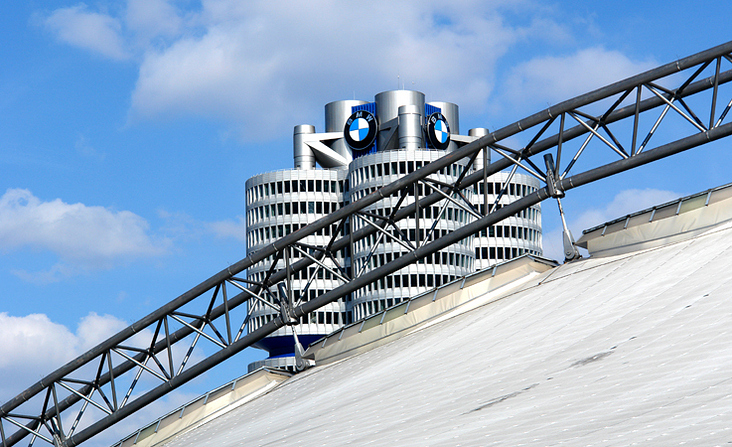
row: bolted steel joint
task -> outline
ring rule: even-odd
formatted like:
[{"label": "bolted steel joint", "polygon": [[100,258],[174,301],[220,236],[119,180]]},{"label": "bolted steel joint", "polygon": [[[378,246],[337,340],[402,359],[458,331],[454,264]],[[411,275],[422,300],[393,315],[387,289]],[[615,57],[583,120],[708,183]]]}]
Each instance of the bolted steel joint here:
[{"label": "bolted steel joint", "polygon": [[562,198],[565,196],[565,192],[561,188],[556,178],[555,172],[555,168],[553,158],[551,154],[545,154],[544,157],[545,164],[547,169],[546,178],[547,187],[549,194],[552,198]]},{"label": "bolted steel joint", "polygon": [[299,324],[299,320],[295,317],[294,310],[289,298],[289,294],[286,290],[283,283],[278,283],[279,294],[279,298],[278,298],[280,310],[280,315],[285,326],[293,326]]}]

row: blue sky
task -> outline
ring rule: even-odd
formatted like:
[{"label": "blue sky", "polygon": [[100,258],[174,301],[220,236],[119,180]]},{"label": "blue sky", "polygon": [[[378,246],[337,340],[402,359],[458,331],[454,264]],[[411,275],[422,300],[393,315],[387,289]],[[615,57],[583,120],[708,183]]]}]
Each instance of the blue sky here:
[{"label": "blue sky", "polygon": [[[461,130],[477,127],[500,128],[561,100],[730,40],[728,3],[715,1],[586,2],[564,1],[367,2],[360,5],[333,1],[292,2],[160,0],[3,2],[0,11],[0,255],[0,339],[0,378],[0,401],[4,401],[81,352],[244,256],[244,181],[259,172],[292,167],[292,126],[307,123],[323,130],[323,106],[330,101],[355,98],[370,100],[379,92],[403,86],[423,91],[429,100],[451,101],[460,105]],[[721,143],[569,193],[564,205],[574,232],[634,210],[729,182],[732,160]],[[167,402],[171,405],[245,372],[247,363],[263,354],[255,351],[244,353]],[[555,203],[544,203],[546,252],[558,256],[559,237]],[[144,415],[148,419],[166,408],[159,405]],[[125,433],[122,428],[109,436],[110,443]]]}]

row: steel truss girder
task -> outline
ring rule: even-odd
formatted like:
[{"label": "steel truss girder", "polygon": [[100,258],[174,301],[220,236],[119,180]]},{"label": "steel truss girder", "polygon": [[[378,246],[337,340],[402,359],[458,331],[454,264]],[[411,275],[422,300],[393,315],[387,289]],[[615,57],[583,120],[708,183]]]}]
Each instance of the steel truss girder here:
[{"label": "steel truss girder", "polygon": [[[0,407],[0,433],[3,447],[13,445],[29,434],[36,438],[69,446],[77,445],[282,327],[292,318],[299,318],[354,291],[550,197],[548,186],[491,212],[441,238],[431,241],[312,300],[288,310],[288,317],[277,316],[263,326],[243,336],[241,331],[232,340],[229,311],[255,297],[267,301],[258,294],[292,274],[318,262],[328,252],[334,252],[377,232],[375,228],[365,227],[345,237],[331,240],[326,249],[294,262],[284,269],[275,269],[284,250],[328,226],[338,223],[340,228],[358,212],[413,185],[464,158],[472,160],[482,148],[501,148],[502,157],[482,171],[461,175],[456,184],[428,195],[393,211],[389,221],[396,222],[440,201],[452,192],[472,186],[484,178],[511,166],[520,167],[546,181],[530,157],[552,148],[557,147],[557,172],[563,144],[582,135],[597,136],[600,128],[607,132],[617,153],[622,159],[579,174],[567,176],[574,162],[553,183],[556,190],[565,191],[732,134],[732,124],[722,124],[731,106],[732,100],[718,118],[715,113],[719,86],[732,80],[732,71],[720,71],[722,59],[730,61],[731,42],[555,105],[478,139],[404,177],[265,247],[215,275],[49,375]],[[641,113],[664,105],[664,116],[675,100],[680,103],[699,132],[671,143],[646,151],[643,144],[636,151],[638,117]],[[146,367],[142,367],[152,358],[163,374],[158,374],[163,383],[133,400],[128,400],[131,389],[120,404],[116,404],[116,379],[133,369],[137,370],[132,388]],[[264,284],[253,285],[232,297],[227,297],[225,285],[241,281],[235,275],[268,257],[275,257]],[[109,408],[111,413],[77,433],[73,431],[93,394],[107,384],[111,387],[114,403],[92,402],[96,406]],[[115,367],[110,354],[124,348],[124,344],[137,333],[155,326],[154,336],[147,350],[129,356]],[[40,415],[23,417],[30,422],[8,437],[2,421],[18,426],[14,409],[45,391],[46,398]],[[174,332],[169,332],[168,319],[182,314],[177,310],[212,290],[213,296],[201,316],[185,315],[193,320]],[[713,90],[709,126],[705,127],[684,102],[683,98],[709,89]],[[76,381],[81,386],[61,401],[56,398],[56,386],[74,381],[70,376],[86,365],[100,359],[94,381]],[[623,150],[606,125],[631,117],[635,119],[630,153]],[[185,368],[191,351],[202,335],[211,338],[219,350],[196,364]],[[505,148],[500,142],[535,126],[544,126],[521,151]],[[184,340],[192,333],[196,336],[176,375],[170,351],[174,344]],[[692,68],[697,71],[675,90],[661,89],[654,81]],[[616,95],[621,97],[599,118],[588,115],[578,109]],[[82,400],[82,409],[67,437],[60,423],[64,412]],[[210,323],[225,315],[228,337],[223,337]],[[538,140],[558,116],[561,124],[557,135]],[[696,82],[696,76],[714,61],[717,69],[712,77]],[[168,373],[154,355],[168,349]],[[636,103],[622,108],[616,108],[636,90]],[[567,113],[580,124],[565,130],[564,123]],[[641,94],[642,88],[655,89],[653,97],[643,100]],[[212,328],[218,340],[203,334],[207,325]],[[214,307],[220,289],[223,303]],[[162,325],[165,329],[163,339],[157,340]],[[657,123],[646,138],[646,144],[655,131]],[[52,436],[46,436],[39,431],[44,427]],[[252,313],[250,308],[242,328]],[[52,393],[54,402],[48,402]]]}]

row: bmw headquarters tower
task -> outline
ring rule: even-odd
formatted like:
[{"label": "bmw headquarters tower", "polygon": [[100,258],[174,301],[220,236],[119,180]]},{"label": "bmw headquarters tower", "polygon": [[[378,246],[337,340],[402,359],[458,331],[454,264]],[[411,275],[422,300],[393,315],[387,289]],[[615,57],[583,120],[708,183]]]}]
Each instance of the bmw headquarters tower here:
[{"label": "bmw headquarters tower", "polygon": [[[246,184],[247,252],[251,253],[441,157],[489,132],[484,128],[471,129],[467,135],[459,135],[458,105],[447,102],[426,102],[423,92],[395,89],[377,94],[374,102],[347,100],[331,102],[325,106],[325,133],[317,133],[313,125],[297,125],[294,130],[294,169],[269,172],[250,177]],[[524,254],[542,255],[541,210],[538,204],[525,211],[388,276],[310,314],[295,327],[299,341],[305,346],[345,325],[472,272]],[[331,269],[310,269],[299,272],[291,279],[295,292],[295,299],[310,300],[340,285],[336,263],[350,274],[357,275],[389,262],[406,251],[403,244],[373,235],[335,253]],[[425,209],[418,219],[408,218],[401,222],[402,232],[412,242],[430,237],[436,238],[471,221],[474,217],[454,202],[445,200]],[[527,175],[500,172],[475,185],[476,190],[466,197],[481,214],[489,203],[479,191],[487,190],[490,203],[500,196],[499,205],[536,191],[540,181]],[[295,365],[293,327],[285,326],[255,345],[269,353],[269,358],[249,364],[250,371],[263,366],[293,370]],[[355,220],[342,228],[328,227],[305,239],[305,244],[324,246],[334,235],[345,235],[367,225],[363,220]],[[259,302],[253,310],[248,329],[253,331],[274,317],[278,311]],[[467,164],[461,161],[430,176],[435,182],[450,183],[462,174]],[[393,196],[373,205],[367,211],[375,215],[386,216],[401,198]],[[252,266],[247,273],[249,280],[261,282],[265,278],[272,259]],[[481,169],[489,154],[478,154],[471,169]],[[308,254],[293,252],[290,263]],[[279,259],[277,268],[284,268],[287,260]],[[432,193],[418,188],[418,195]],[[436,226],[431,222],[439,215]]]}]

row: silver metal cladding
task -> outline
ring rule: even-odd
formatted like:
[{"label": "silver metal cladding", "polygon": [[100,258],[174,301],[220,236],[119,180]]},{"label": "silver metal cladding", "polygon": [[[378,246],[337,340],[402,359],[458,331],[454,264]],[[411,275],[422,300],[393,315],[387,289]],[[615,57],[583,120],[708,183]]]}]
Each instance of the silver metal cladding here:
[{"label": "silver metal cladding", "polygon": [[293,146],[294,168],[297,169],[304,169],[306,170],[315,169],[315,156],[313,151],[303,140],[303,134],[315,134],[315,127],[312,125],[303,124],[305,125],[298,125],[294,127]]},{"label": "silver metal cladding", "polygon": [[[328,103],[325,106],[325,132],[343,132],[346,121],[352,113],[352,107],[368,103],[366,101],[358,100],[341,100]],[[332,141],[330,148],[350,162],[353,159],[351,151],[343,138]]]},{"label": "silver metal cladding", "polygon": [[398,107],[398,143],[400,149],[408,149],[413,150],[424,147],[422,128],[422,114],[417,105],[410,104]]},{"label": "silver metal cladding", "polygon": [[[423,111],[425,103],[425,96],[422,92],[409,90],[393,90],[379,93],[375,98],[377,114],[381,127],[377,141],[379,151],[398,149],[398,141],[388,138],[393,134],[390,132],[383,132],[385,126],[389,127],[389,121],[398,118],[399,110],[399,106],[410,105],[418,106],[418,110]],[[396,125],[395,121],[392,125]]]},{"label": "silver metal cladding", "polygon": [[[483,168],[491,163],[491,157],[490,150],[482,149],[476,157],[473,165],[475,170],[479,170]],[[486,128],[472,128],[474,129],[469,129],[468,134],[469,136],[478,138],[489,134],[491,132]]]},{"label": "silver metal cladding", "polygon": [[442,114],[447,120],[449,124],[451,133],[454,134],[460,134],[459,121],[459,108],[457,104],[449,102],[439,101],[433,101],[428,103],[428,104],[433,106],[439,108]]}]

